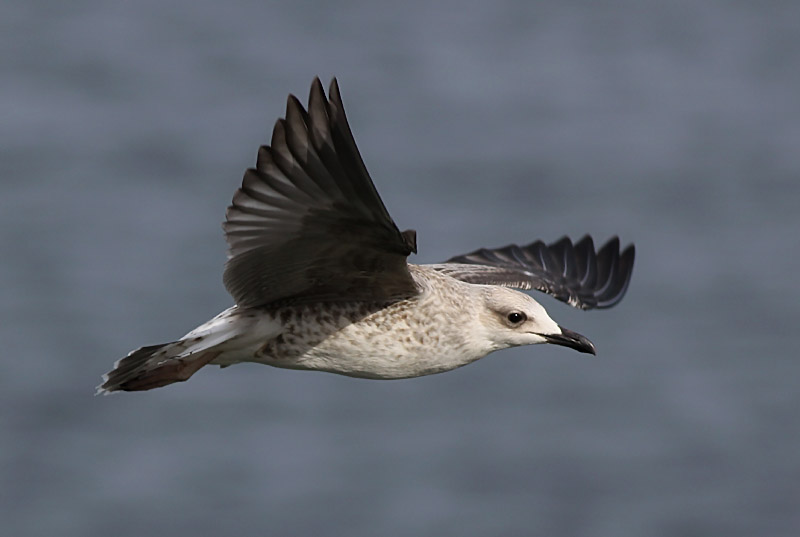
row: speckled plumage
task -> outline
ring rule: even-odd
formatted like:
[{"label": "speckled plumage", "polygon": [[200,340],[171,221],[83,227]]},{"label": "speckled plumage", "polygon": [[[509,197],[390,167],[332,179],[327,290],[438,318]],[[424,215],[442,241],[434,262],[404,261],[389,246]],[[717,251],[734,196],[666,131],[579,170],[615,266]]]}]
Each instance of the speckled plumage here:
[{"label": "speckled plumage", "polygon": [[529,245],[477,250],[436,265],[410,265],[406,258],[416,251],[416,232],[399,230],[385,208],[364,165],[347,122],[337,82],[332,80],[328,98],[315,78],[306,110],[294,96],[289,97],[285,119],[277,120],[270,145],[260,147],[256,167],[248,170],[228,209],[224,226],[229,249],[223,282],[237,303],[175,342],[138,348],[116,363],[97,391],[102,392],[146,390],[185,380],[206,365],[228,366],[247,361],[285,368],[315,370],[371,379],[398,379],[438,373],[468,364],[494,351],[517,345],[553,343],[594,354],[594,345],[583,336],[560,327],[533,298],[510,287],[540,290],[581,309],[612,307],[622,299],[630,280],[635,252],[632,244],[622,251],[616,236],[597,251],[588,235],[575,244],[567,238],[548,244],[537,240]]},{"label": "speckled plumage", "polygon": [[[478,345],[473,325],[481,292],[479,288],[440,274],[434,270],[410,264],[413,275],[421,290],[418,295],[391,302],[336,302],[290,305],[275,309],[264,309],[260,316],[271,320],[277,331],[251,352],[251,361],[278,367],[327,371],[363,378],[407,378],[444,371],[471,362],[492,350]],[[225,357],[211,362],[226,365]],[[471,296],[470,285],[477,295]]]}]

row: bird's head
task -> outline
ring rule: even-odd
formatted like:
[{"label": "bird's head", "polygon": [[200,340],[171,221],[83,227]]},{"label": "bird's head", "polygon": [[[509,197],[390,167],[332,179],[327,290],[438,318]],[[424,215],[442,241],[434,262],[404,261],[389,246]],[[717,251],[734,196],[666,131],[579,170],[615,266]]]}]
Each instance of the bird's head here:
[{"label": "bird's head", "polygon": [[484,296],[484,314],[481,319],[488,338],[497,349],[530,344],[551,343],[566,346],[585,353],[595,354],[595,348],[590,340],[579,334],[561,327],[551,319],[543,307],[527,294],[507,288],[495,286],[486,286]]}]

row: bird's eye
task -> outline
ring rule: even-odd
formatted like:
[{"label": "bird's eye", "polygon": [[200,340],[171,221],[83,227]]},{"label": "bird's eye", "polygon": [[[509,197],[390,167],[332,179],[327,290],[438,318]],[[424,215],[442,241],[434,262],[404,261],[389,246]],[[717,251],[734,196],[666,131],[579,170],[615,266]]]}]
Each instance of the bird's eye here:
[{"label": "bird's eye", "polygon": [[508,321],[513,324],[518,324],[526,320],[527,318],[525,314],[521,312],[510,312],[507,317]]}]

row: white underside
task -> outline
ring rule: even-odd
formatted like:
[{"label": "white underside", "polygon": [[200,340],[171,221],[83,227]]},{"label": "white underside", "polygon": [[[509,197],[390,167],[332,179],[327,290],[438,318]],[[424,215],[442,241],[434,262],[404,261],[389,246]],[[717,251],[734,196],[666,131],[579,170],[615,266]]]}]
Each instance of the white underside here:
[{"label": "white underside", "polygon": [[[512,346],[541,343],[546,340],[535,333],[560,333],[558,325],[549,318],[542,307],[526,295],[515,291],[465,283],[420,267],[414,267],[414,274],[424,271],[420,283],[420,294],[411,299],[390,304],[349,322],[340,312],[309,307],[302,316],[293,317],[285,311],[241,310],[235,306],[224,311],[211,320],[188,333],[181,341],[186,349],[178,358],[196,355],[210,358],[208,351],[217,353],[208,364],[227,366],[243,362],[255,362],[282,368],[326,371],[351,376],[378,379],[394,379],[414,377],[447,371],[468,364],[494,351]],[[488,308],[486,297],[499,294],[503,306],[508,303],[527,312],[539,324],[517,331],[503,327],[498,314]]]},{"label": "white underside", "polygon": [[421,342],[414,345],[395,345],[385,337],[366,338],[362,327],[357,323],[346,326],[302,354],[294,356],[274,356],[261,353],[266,341],[278,337],[283,331],[282,323],[268,315],[252,317],[238,314],[237,307],[232,307],[187,334],[181,339],[187,343],[196,338],[179,357],[184,358],[209,350],[221,353],[209,364],[227,366],[245,362],[258,363],[281,368],[325,371],[350,376],[375,379],[396,379],[414,377],[447,371],[479,359],[492,349],[477,353],[469,353],[462,350],[450,352],[444,347],[432,352],[430,347]]}]

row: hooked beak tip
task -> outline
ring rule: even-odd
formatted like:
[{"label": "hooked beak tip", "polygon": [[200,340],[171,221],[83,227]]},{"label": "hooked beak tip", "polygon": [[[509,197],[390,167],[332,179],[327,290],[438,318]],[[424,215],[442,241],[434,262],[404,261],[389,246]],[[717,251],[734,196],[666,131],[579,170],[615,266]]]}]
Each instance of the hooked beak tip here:
[{"label": "hooked beak tip", "polygon": [[550,343],[565,346],[576,350],[580,352],[596,355],[596,349],[594,345],[589,339],[582,335],[567,329],[561,327],[561,334],[543,334],[543,336],[549,344]]}]

